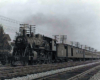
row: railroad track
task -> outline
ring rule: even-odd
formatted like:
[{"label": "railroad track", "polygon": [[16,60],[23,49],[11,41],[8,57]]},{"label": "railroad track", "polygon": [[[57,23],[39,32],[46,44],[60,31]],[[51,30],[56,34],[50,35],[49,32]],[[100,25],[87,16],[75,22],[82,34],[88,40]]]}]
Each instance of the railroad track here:
[{"label": "railroad track", "polygon": [[84,69],[87,70],[83,72],[79,74],[78,74],[75,76],[68,79],[66,80],[87,80],[91,77],[90,76],[94,75],[90,73],[96,73],[93,71],[97,71],[100,70],[100,65],[97,66],[92,68],[90,66],[91,69],[88,70]]},{"label": "railroad track", "polygon": [[[88,78],[90,78],[91,75],[95,74],[96,70],[97,72],[99,68],[100,70],[100,63],[98,64],[90,64],[77,66],[64,69],[65,70],[61,69],[63,70],[60,70],[60,74],[59,72],[59,70],[57,74],[53,74],[48,76],[41,77],[37,79],[34,80],[88,80]],[[91,67],[91,65],[92,65],[92,66]],[[95,72],[94,73],[94,71],[95,71]],[[90,73],[91,72],[93,73]],[[88,76],[87,75],[88,73]]]},{"label": "railroad track", "polygon": [[[73,70],[74,68],[75,67],[70,67],[72,66],[76,66],[75,68],[79,68],[77,66],[78,65],[82,66],[82,64],[84,64],[89,65],[86,63],[90,63],[92,61],[88,61],[86,62],[79,62],[81,63],[77,62],[69,62],[63,63],[49,64],[36,65],[30,66],[26,66],[22,67],[24,66],[13,67],[9,67],[2,69],[0,67],[0,79],[2,80],[6,79],[4,80],[10,80],[8,79],[12,80],[10,79],[14,80],[14,78],[17,79],[18,77],[18,80],[20,80],[24,75],[24,77],[25,78],[22,80],[26,80],[25,79],[26,78],[26,79],[27,80],[27,78],[27,77],[25,77],[26,76],[28,76],[29,79],[30,78],[36,79],[40,77],[38,76],[42,77],[44,76],[40,76],[44,74],[44,75],[48,74],[49,75],[53,73],[54,75],[56,73],[55,70],[58,72],[62,72],[66,70],[64,69],[69,70]],[[95,63],[95,64],[99,64],[100,60],[98,63],[98,61],[94,61],[94,63],[91,63],[91,65]],[[69,67],[69,69],[65,68],[68,67]],[[34,75],[32,78],[33,73]],[[48,73],[49,70],[50,73]]]}]

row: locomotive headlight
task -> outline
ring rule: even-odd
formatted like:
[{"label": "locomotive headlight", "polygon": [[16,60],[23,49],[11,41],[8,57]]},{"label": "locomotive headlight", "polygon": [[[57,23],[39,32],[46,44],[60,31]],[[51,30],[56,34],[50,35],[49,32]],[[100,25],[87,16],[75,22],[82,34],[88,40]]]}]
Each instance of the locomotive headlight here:
[{"label": "locomotive headlight", "polygon": [[16,43],[18,43],[19,44],[23,42],[23,38],[19,38],[21,37],[17,38]]},{"label": "locomotive headlight", "polygon": [[22,38],[18,38],[18,41],[22,41]]}]

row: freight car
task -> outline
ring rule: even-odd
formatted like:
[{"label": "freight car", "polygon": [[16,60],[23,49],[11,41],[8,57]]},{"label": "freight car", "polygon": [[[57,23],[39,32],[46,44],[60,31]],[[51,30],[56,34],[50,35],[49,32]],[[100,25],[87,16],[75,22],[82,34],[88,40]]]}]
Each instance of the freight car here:
[{"label": "freight car", "polygon": [[10,46],[9,41],[11,41],[10,37],[9,36],[9,35],[4,33],[3,27],[4,26],[0,25],[0,60],[1,64],[5,65],[7,63],[8,59],[8,57],[10,56],[11,44]]},{"label": "freight car", "polygon": [[56,40],[46,36],[44,36],[40,34],[35,34],[33,31],[32,26],[22,24],[20,28],[19,33],[17,35],[15,40],[15,44],[13,50],[12,57],[10,58],[11,64],[12,65],[13,65],[18,61],[19,61],[24,65],[29,64],[33,65],[31,64],[42,63],[46,63],[57,62],[68,61],[69,59],[74,60],[82,60],[97,59],[97,56],[92,54],[94,53],[87,50],[76,47],[71,45],[59,43],[56,42]]}]

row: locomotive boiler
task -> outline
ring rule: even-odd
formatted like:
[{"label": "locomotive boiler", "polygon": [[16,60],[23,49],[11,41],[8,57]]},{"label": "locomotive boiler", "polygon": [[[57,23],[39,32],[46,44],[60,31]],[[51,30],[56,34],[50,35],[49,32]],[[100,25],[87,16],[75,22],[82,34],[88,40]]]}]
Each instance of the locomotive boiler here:
[{"label": "locomotive boiler", "polygon": [[27,25],[23,25],[23,23],[20,28],[19,32],[16,37],[15,42],[15,44],[12,55],[11,62],[12,66],[16,61],[22,61],[20,62],[24,65],[28,64],[41,63],[47,63],[52,61],[50,60],[52,60],[56,57],[52,57],[55,55],[53,53],[57,52],[56,51],[56,41],[51,38],[38,34],[35,34],[33,30],[34,30],[32,26]]}]

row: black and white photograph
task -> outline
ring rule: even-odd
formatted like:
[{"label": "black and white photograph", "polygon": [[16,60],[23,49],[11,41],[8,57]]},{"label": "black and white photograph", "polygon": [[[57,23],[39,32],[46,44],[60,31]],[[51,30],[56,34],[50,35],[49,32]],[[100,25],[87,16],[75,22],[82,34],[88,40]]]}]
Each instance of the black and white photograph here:
[{"label": "black and white photograph", "polygon": [[0,80],[100,80],[100,0],[0,0]]}]

